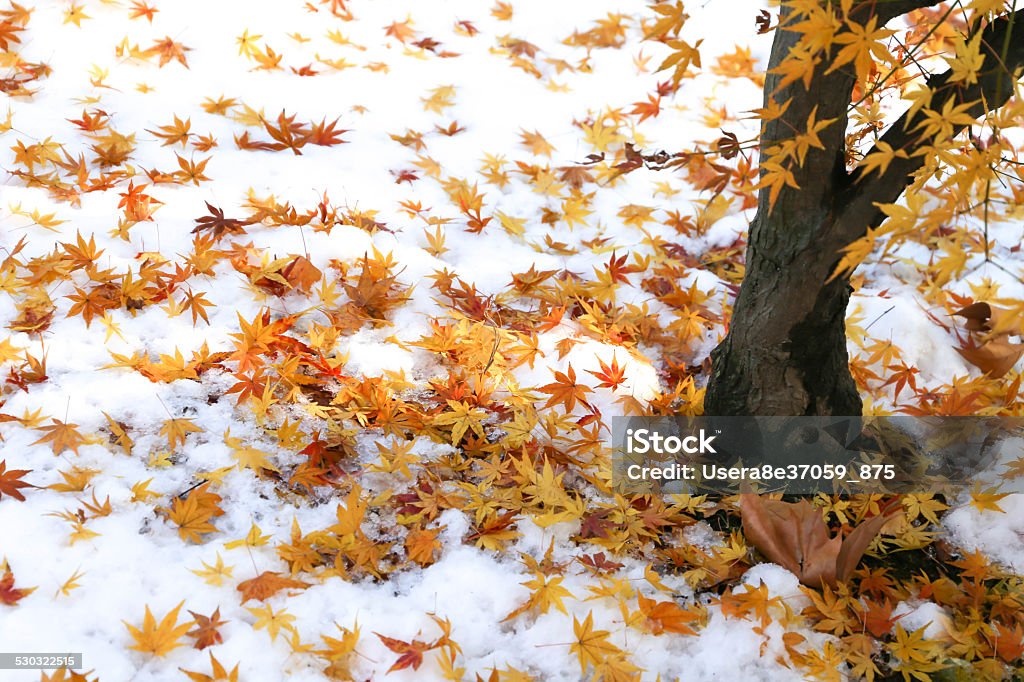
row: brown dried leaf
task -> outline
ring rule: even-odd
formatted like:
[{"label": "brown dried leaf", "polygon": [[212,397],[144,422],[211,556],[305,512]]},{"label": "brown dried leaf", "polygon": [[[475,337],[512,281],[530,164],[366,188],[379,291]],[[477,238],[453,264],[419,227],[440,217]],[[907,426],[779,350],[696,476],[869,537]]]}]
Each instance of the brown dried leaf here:
[{"label": "brown dried leaf", "polygon": [[957,352],[969,362],[993,378],[998,378],[1008,373],[1024,353],[1024,344],[1010,342],[1003,337],[999,337],[976,346],[973,342],[961,348],[956,348]]},{"label": "brown dried leaf", "polygon": [[1020,336],[1024,335],[1024,331],[1019,316],[1014,311],[996,307],[984,302],[976,302],[953,313],[953,315],[963,317],[966,321],[964,325],[969,331],[982,332],[990,332],[994,335],[1011,335]]},{"label": "brown dried leaf", "polygon": [[281,274],[288,282],[292,287],[308,293],[320,280],[322,276],[322,271],[314,265],[305,256],[297,256],[286,266],[281,270]]},{"label": "brown dried leaf", "polygon": [[192,611],[188,611],[193,617],[195,627],[187,632],[186,635],[195,639],[193,647],[200,650],[223,642],[222,636],[218,629],[229,621],[220,620],[219,606],[209,617]]},{"label": "brown dried leaf", "polygon": [[743,528],[747,539],[769,559],[793,573],[806,585],[817,588],[827,585],[833,586],[848,579],[871,542],[895,511],[883,513],[861,524],[844,540],[842,536],[830,537],[829,529],[818,510],[806,500],[790,503],[762,498],[756,494],[741,494],[741,508]]}]

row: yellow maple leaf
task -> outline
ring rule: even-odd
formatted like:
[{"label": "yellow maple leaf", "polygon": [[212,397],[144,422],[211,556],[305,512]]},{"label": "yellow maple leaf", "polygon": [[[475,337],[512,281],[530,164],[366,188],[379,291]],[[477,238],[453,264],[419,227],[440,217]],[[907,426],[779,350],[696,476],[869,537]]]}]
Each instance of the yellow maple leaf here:
[{"label": "yellow maple leaf", "polygon": [[23,348],[17,347],[12,344],[10,337],[8,337],[0,341],[0,363],[4,363],[13,360],[21,359]]},{"label": "yellow maple leaf", "polygon": [[160,494],[149,489],[149,485],[154,479],[150,478],[143,481],[138,481],[131,487],[132,495],[131,501],[136,502],[146,502],[153,499],[158,498]]},{"label": "yellow maple leaf", "polygon": [[531,590],[531,594],[527,601],[506,616],[502,622],[508,621],[523,613],[532,609],[538,610],[542,614],[546,614],[552,606],[562,613],[567,614],[563,601],[564,598],[574,598],[571,592],[562,585],[564,578],[560,576],[547,576],[541,572],[537,572],[534,578],[521,584]]},{"label": "yellow maple leaf", "polygon": [[982,32],[978,31],[970,41],[965,41],[962,35],[956,34],[954,41],[954,56],[944,58],[950,68],[948,82],[963,82],[966,86],[975,84],[985,58],[985,55],[980,52],[980,44],[982,37]]},{"label": "yellow maple leaf", "polygon": [[223,442],[232,450],[232,457],[236,460],[237,464],[240,469],[247,468],[255,470],[264,469],[276,472],[280,470],[272,464],[269,459],[272,454],[249,446],[244,445],[240,439],[230,436],[230,427],[224,434]]},{"label": "yellow maple leaf", "polygon": [[447,108],[454,105],[455,87],[452,85],[446,85],[431,89],[429,97],[420,98],[424,106],[424,110],[440,114]]},{"label": "yellow maple leaf", "polygon": [[211,585],[218,586],[223,585],[225,578],[231,578],[233,574],[233,566],[225,565],[219,551],[216,555],[216,562],[212,565],[202,562],[203,568],[199,569],[190,569],[192,573],[203,578],[206,583]]},{"label": "yellow maple leaf", "polygon": [[173,418],[165,421],[159,433],[167,438],[169,448],[172,450],[176,448],[178,444],[184,444],[188,433],[201,433],[202,429],[195,425],[191,419],[183,418]]},{"label": "yellow maple leaf", "polygon": [[275,640],[282,629],[294,633],[295,629],[293,624],[296,618],[285,609],[275,612],[272,606],[268,606],[255,608],[246,608],[250,613],[257,618],[252,627],[257,630],[266,628],[272,640]]},{"label": "yellow maple leaf", "polygon": [[483,410],[471,406],[467,401],[460,401],[448,400],[448,406],[452,411],[443,413],[434,418],[434,425],[452,425],[451,436],[453,445],[457,445],[462,439],[467,430],[471,429],[478,436],[482,438],[486,435],[481,421],[487,416]]},{"label": "yellow maple leaf", "polygon": [[1011,493],[994,493],[991,489],[982,491],[973,491],[970,493],[971,499],[971,505],[980,511],[991,511],[999,513],[1006,513],[997,503]]},{"label": "yellow maple leaf", "polygon": [[146,604],[144,618],[141,628],[134,626],[122,620],[135,642],[128,648],[161,657],[181,645],[179,641],[191,627],[191,622],[177,624],[178,612],[184,603],[184,599],[158,623]]},{"label": "yellow maple leaf", "polygon": [[570,645],[571,652],[577,655],[581,668],[581,673],[585,675],[588,665],[597,666],[610,656],[620,653],[620,649],[608,641],[610,632],[606,630],[593,630],[592,611],[588,613],[582,624],[574,615],[573,622],[575,640]]},{"label": "yellow maple leaf", "polygon": [[232,541],[225,543],[225,549],[232,549],[244,546],[249,547],[257,547],[266,545],[272,536],[264,535],[259,527],[252,522],[250,530],[246,537],[241,539]]},{"label": "yellow maple leaf", "polygon": [[619,127],[612,122],[610,124],[610,117],[605,116],[597,119],[589,125],[585,124],[581,126],[584,133],[584,140],[593,147],[600,152],[608,152],[613,145],[623,142],[626,138],[619,131]]},{"label": "yellow maple leaf", "polygon": [[529,149],[533,155],[550,157],[556,148],[548,142],[541,133],[537,131],[529,132],[520,128],[520,136],[521,144]]},{"label": "yellow maple leaf", "polygon": [[237,663],[229,672],[211,652],[209,654],[211,665],[211,674],[200,673],[186,670],[182,668],[182,672],[193,682],[238,682],[239,676],[239,669]]},{"label": "yellow maple leaf", "polygon": [[893,61],[892,56],[883,41],[895,33],[895,30],[877,27],[878,17],[873,14],[866,24],[861,24],[847,20],[848,31],[841,32],[834,36],[834,42],[843,46],[836,55],[826,73],[831,73],[848,63],[853,62],[859,82],[864,83],[870,76],[876,59],[881,63],[889,63]]}]

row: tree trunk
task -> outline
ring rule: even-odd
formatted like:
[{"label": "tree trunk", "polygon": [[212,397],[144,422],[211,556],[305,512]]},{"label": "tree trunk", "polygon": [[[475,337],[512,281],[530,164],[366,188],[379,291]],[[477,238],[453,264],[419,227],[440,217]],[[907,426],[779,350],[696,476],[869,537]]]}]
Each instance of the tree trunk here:
[{"label": "tree trunk", "polygon": [[[789,247],[790,262],[777,266],[752,246],[749,251],[747,275],[733,311],[733,325],[725,341],[712,353],[713,373],[705,399],[705,412],[718,415],[861,415],[862,403],[848,366],[845,327],[845,314],[851,290],[847,279],[840,277],[828,283],[824,283],[837,259],[822,259],[811,253],[812,267],[803,266],[795,245],[783,243],[781,248]],[[784,232],[784,227],[769,218],[759,228]]]},{"label": "tree trunk", "polygon": [[[881,137],[881,142],[908,155],[894,159],[885,172],[866,174],[846,171],[845,134],[854,78],[846,68],[828,73],[829,60],[824,58],[814,71],[810,89],[798,80],[780,88],[781,75],[772,72],[788,55],[801,36],[782,27],[776,31],[765,86],[765,107],[787,104],[782,115],[764,125],[761,136],[762,163],[772,155],[772,147],[807,129],[807,120],[835,120],[820,133],[821,148],[811,148],[803,164],[792,170],[799,188],[784,186],[771,206],[769,188],[760,189],[758,211],[749,232],[746,274],[734,306],[729,334],[712,353],[713,367],[705,398],[705,413],[712,415],[861,415],[862,403],[849,370],[844,318],[851,290],[848,279],[840,276],[828,282],[840,259],[841,249],[878,227],[885,218],[877,205],[895,202],[924,163],[924,155],[913,153],[930,141],[915,133],[918,118],[904,115]],[[1024,22],[1024,9],[995,21],[984,27],[982,40],[986,69],[972,86],[950,81],[946,73],[927,79],[934,94],[930,107],[939,112],[945,103],[975,103],[968,111],[975,117],[1003,104],[1015,92],[1012,71],[1024,63],[1024,40],[1012,39],[1013,21]],[[861,2],[851,10],[865,21],[874,13],[880,24],[914,8],[935,4],[938,0],[897,0],[889,3]],[[792,10],[784,5],[779,18],[783,27]]]},{"label": "tree trunk", "polygon": [[[845,312],[850,290],[845,278],[825,284],[839,258],[836,249],[825,253],[822,236],[832,233],[837,213],[833,202],[846,175],[844,150],[848,103],[856,80],[844,70],[827,73],[827,62],[818,66],[810,90],[798,82],[780,88],[781,76],[770,71],[783,62],[802,36],[779,27],[774,41],[765,86],[765,107],[789,102],[784,115],[765,124],[761,137],[762,161],[769,156],[771,147],[805,128],[808,118],[836,120],[819,134],[824,150],[812,149],[795,175],[800,188],[784,187],[771,207],[769,188],[760,191],[758,212],[749,230],[746,273],[734,307],[729,335],[712,354],[713,369],[705,399],[705,413],[719,415],[755,415],[861,414],[861,403],[849,369],[845,340]],[[785,6],[779,20],[785,22],[791,11]]]}]

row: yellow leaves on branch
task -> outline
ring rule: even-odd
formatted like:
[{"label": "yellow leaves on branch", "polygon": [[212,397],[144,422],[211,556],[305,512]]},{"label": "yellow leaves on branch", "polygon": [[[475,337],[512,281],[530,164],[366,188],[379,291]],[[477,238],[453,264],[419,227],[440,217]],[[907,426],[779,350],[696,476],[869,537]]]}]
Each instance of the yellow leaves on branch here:
[{"label": "yellow leaves on branch", "polygon": [[780,153],[787,157],[795,158],[798,164],[802,166],[810,148],[825,149],[818,135],[822,131],[838,119],[833,119],[816,120],[818,109],[816,105],[809,115],[803,132],[798,134],[790,140],[786,140],[780,143]]},{"label": "yellow leaves on branch", "polygon": [[864,25],[848,20],[846,23],[848,30],[837,34],[833,38],[834,42],[843,46],[836,55],[826,73],[830,73],[852,62],[854,65],[858,81],[863,84],[867,82],[875,68],[875,62],[889,64],[893,61],[891,54],[883,41],[895,33],[893,29],[878,28],[878,16],[872,16]]},{"label": "yellow leaves on branch", "polygon": [[967,112],[978,103],[974,101],[955,104],[955,98],[949,98],[943,105],[942,110],[938,111],[928,108],[923,108],[921,112],[923,119],[913,130],[920,130],[922,137],[931,139],[933,144],[945,141],[952,137],[957,128],[974,124],[975,116]]},{"label": "yellow leaves on branch", "polygon": [[662,42],[674,51],[659,65],[658,71],[674,68],[672,79],[673,85],[678,85],[681,80],[686,77],[691,66],[701,67],[701,58],[698,49],[703,41],[701,38],[692,44],[680,38],[679,34],[689,17],[685,12],[682,0],[676,0],[675,4],[669,3],[658,3],[650,7],[660,18],[645,32],[644,40],[653,40]]},{"label": "yellow leaves on branch", "polygon": [[666,44],[675,51],[662,62],[657,70],[660,72],[675,67],[672,76],[672,81],[675,86],[686,76],[691,66],[701,68],[701,57],[698,50],[704,39],[699,39],[692,45],[686,41],[679,39],[666,41]]},{"label": "yellow leaves on branch", "polygon": [[769,159],[761,163],[761,177],[755,189],[769,188],[769,208],[773,209],[781,191],[786,186],[796,189],[800,188],[792,171],[789,167],[773,159]]},{"label": "yellow leaves on branch", "polygon": [[872,172],[876,172],[880,175],[884,175],[892,161],[898,158],[903,159],[909,158],[907,154],[903,149],[895,149],[889,144],[883,140],[878,140],[873,150],[861,160],[857,168],[863,174],[859,177],[862,179]]},{"label": "yellow leaves on branch", "polygon": [[670,36],[677,36],[690,16],[685,13],[683,4],[681,0],[677,0],[675,4],[667,3],[661,3],[654,5],[650,8],[661,17],[645,34],[645,40],[655,40]]},{"label": "yellow leaves on branch", "polygon": [[980,51],[982,34],[979,30],[969,41],[964,39],[962,35],[957,35],[954,47],[954,56],[944,58],[950,68],[949,77],[949,82],[961,82],[965,85],[972,85],[976,83],[978,74],[981,70],[985,57]]},{"label": "yellow leaves on branch", "polygon": [[877,236],[891,231],[883,227],[878,228],[869,228],[866,235],[841,249],[842,257],[832,273],[826,281],[828,283],[839,277],[847,277],[873,252]]},{"label": "yellow leaves on branch", "polygon": [[[765,150],[767,158],[761,163],[761,177],[755,189],[769,188],[769,208],[773,208],[783,188],[788,186],[793,189],[800,189],[792,169],[794,164],[798,167],[802,166],[810,149],[825,149],[819,134],[835,122],[836,118],[817,120],[817,105],[809,114],[803,130],[792,137],[782,140]],[[789,100],[779,106],[780,113],[789,107]]]}]

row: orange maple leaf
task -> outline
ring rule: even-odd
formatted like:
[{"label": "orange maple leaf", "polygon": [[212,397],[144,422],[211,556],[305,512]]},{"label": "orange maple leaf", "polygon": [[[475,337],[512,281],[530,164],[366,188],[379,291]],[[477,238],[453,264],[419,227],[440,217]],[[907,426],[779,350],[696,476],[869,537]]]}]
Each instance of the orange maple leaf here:
[{"label": "orange maple leaf", "polygon": [[243,594],[242,605],[251,599],[264,601],[281,590],[287,588],[304,589],[309,586],[309,583],[281,576],[278,572],[265,571],[256,577],[242,582],[237,586],[237,590]]},{"label": "orange maple leaf", "polygon": [[551,396],[545,404],[545,408],[558,404],[563,404],[567,413],[574,409],[578,401],[586,405],[585,395],[593,390],[585,385],[577,383],[575,372],[570,363],[565,374],[556,370],[554,373],[555,381],[540,388],[538,390]]},{"label": "orange maple leaf", "polygon": [[604,388],[615,389],[624,382],[624,369],[619,367],[617,363],[617,359],[614,355],[610,366],[599,359],[600,372],[589,370],[586,371],[600,380],[599,386]]},{"label": "orange maple leaf", "polygon": [[69,448],[77,455],[79,446],[86,443],[86,438],[77,431],[78,425],[51,418],[52,424],[37,429],[47,433],[31,445],[49,443],[55,455],[59,455]]},{"label": "orange maple leaf", "polygon": [[21,480],[31,470],[10,470],[6,469],[6,460],[0,460],[0,500],[6,495],[20,501],[25,501],[24,495],[20,492],[19,488],[34,487],[33,485],[25,481]]},{"label": "orange maple leaf", "polygon": [[384,645],[399,656],[395,663],[388,669],[388,673],[409,668],[417,670],[423,662],[423,654],[435,646],[418,640],[408,642],[388,637],[375,633]]},{"label": "orange maple leaf", "polygon": [[682,608],[676,603],[671,601],[657,602],[652,599],[647,599],[642,595],[638,595],[638,602],[641,613],[645,616],[647,626],[653,634],[658,635],[667,632],[689,635],[697,634],[690,624],[701,620],[701,615]]},{"label": "orange maple leaf", "polygon": [[143,52],[148,56],[158,55],[160,68],[174,59],[187,68],[189,67],[184,53],[192,49],[187,47],[182,44],[174,41],[168,36],[162,40],[155,42]]}]

